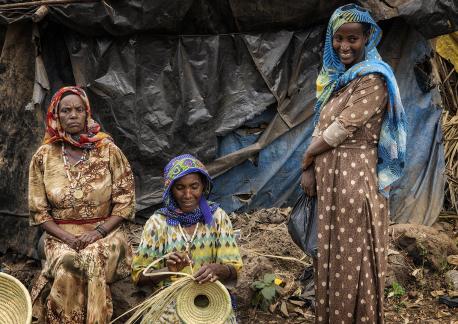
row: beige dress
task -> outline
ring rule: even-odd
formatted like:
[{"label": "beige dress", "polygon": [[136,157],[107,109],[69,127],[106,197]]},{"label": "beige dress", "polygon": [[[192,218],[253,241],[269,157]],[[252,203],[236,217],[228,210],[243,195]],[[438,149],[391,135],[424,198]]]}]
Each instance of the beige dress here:
[{"label": "beige dress", "polygon": [[388,216],[387,200],[378,192],[377,168],[377,147],[381,126],[387,103],[387,92],[383,77],[372,74],[354,80],[344,88],[334,93],[322,110],[314,136],[320,136],[334,148],[316,157],[315,162],[315,171],[317,184],[318,218],[318,259],[316,273],[316,323],[383,323],[384,280],[386,265],[386,239]]},{"label": "beige dress", "polygon": [[[73,196],[64,166],[60,142],[41,146],[32,158],[29,173],[29,204],[31,225],[39,225],[49,220],[72,222],[112,216],[119,216],[129,220],[133,220],[135,200],[133,176],[128,161],[117,146],[111,142],[90,151],[88,160],[71,167],[72,180],[78,178],[78,172],[82,172],[77,187],[82,189],[84,194],[80,200]],[[54,236],[46,235],[44,243],[46,262],[41,275],[31,291],[34,304],[34,315],[42,323],[108,323],[112,315],[112,307],[110,290],[107,284],[130,274],[131,250],[122,226],[78,253]],[[94,229],[100,222],[80,224],[71,223],[58,225],[75,236]],[[50,288],[46,288],[47,281],[51,284]]]}]

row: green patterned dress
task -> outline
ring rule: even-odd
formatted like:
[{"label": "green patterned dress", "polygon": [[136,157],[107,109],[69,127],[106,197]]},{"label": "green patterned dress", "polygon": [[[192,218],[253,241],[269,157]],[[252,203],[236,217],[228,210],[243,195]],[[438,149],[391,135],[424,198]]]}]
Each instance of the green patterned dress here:
[{"label": "green patterned dress", "polygon": [[[212,263],[226,264],[231,265],[239,272],[242,267],[242,262],[239,251],[234,236],[231,222],[227,214],[219,207],[213,215],[214,223],[210,226],[199,223],[197,228],[195,237],[190,248],[194,272],[198,271],[202,265]],[[153,261],[163,256],[168,253],[177,251],[182,252],[186,252],[186,240],[181,234],[178,226],[171,226],[166,223],[166,216],[156,213],[149,218],[144,227],[140,244],[132,262],[132,277],[134,282],[138,282],[141,272]],[[182,323],[175,312],[175,305],[173,302],[160,319],[159,323]],[[166,267],[165,260],[163,260],[150,269],[153,270],[160,269]],[[226,323],[235,323],[235,315],[233,312]],[[191,273],[191,268],[188,266],[181,271],[187,273]],[[166,280],[158,285],[168,284],[171,280]]]}]

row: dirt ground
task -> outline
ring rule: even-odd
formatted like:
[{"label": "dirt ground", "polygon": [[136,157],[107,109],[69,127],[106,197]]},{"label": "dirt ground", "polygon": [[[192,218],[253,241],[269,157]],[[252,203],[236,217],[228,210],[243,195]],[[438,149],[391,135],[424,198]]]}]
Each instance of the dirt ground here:
[{"label": "dirt ground", "polygon": [[[313,309],[309,307],[298,307],[297,297],[305,288],[303,282],[298,280],[304,269],[304,265],[300,261],[310,263],[309,258],[304,256],[303,252],[292,242],[287,230],[288,209],[277,209],[273,208],[248,214],[231,215],[234,227],[241,230],[241,237],[239,241],[244,263],[245,270],[241,277],[237,288],[240,306],[239,317],[242,323],[314,323]],[[401,296],[390,296],[390,287],[387,287],[385,297],[385,317],[387,323],[458,323],[458,308],[454,309],[438,302],[438,297],[442,294],[447,294],[448,286],[444,279],[444,274],[446,270],[454,269],[452,265],[448,265],[440,272],[433,271],[422,265],[416,265],[406,252],[394,246],[394,239],[390,236],[390,249],[389,266],[391,277],[388,281],[400,281],[405,293]],[[253,281],[261,278],[264,271],[274,273],[287,283],[273,312],[253,308],[249,299],[253,294],[251,289],[247,289]],[[447,235],[456,246],[458,242],[458,221],[434,226]],[[294,257],[297,260],[283,260],[272,257],[262,257],[258,254]],[[280,309],[282,304],[286,305],[287,314]],[[416,269],[420,269],[424,277],[418,278],[419,270],[414,273]],[[294,304],[289,301],[293,300]]]},{"label": "dirt ground", "polygon": [[[261,210],[248,214],[231,214],[234,228],[240,231],[239,244],[244,264],[244,270],[239,279],[236,289],[238,300],[238,317],[240,323],[314,323],[313,309],[309,305],[305,283],[299,279],[305,268],[310,264],[310,260],[292,241],[287,230],[288,209],[271,208]],[[401,238],[409,235],[403,232],[397,235],[394,227],[390,238],[388,276],[385,297],[385,317],[387,323],[439,323],[458,324],[458,308],[452,308],[438,302],[439,296],[443,295],[458,296],[458,291],[452,291],[444,278],[445,272],[454,269],[458,269],[457,265],[442,263],[438,270],[429,263],[427,253],[423,251],[424,260],[419,263],[412,251],[412,245],[403,250],[399,247]],[[29,289],[41,268],[41,262],[22,257],[13,253],[0,255],[0,268],[5,272],[12,274],[24,283]],[[251,287],[254,281],[262,279],[266,273],[272,273],[282,281],[279,295],[273,304],[266,310],[255,308],[252,303],[254,291]],[[453,244],[455,249],[458,242],[458,218],[433,225],[436,235],[442,238],[446,236],[447,244]],[[434,241],[433,234],[424,235],[428,241]],[[401,288],[397,290],[392,288],[393,282],[397,282]],[[419,246],[425,246],[420,241]],[[443,254],[448,253],[438,249]]]}]

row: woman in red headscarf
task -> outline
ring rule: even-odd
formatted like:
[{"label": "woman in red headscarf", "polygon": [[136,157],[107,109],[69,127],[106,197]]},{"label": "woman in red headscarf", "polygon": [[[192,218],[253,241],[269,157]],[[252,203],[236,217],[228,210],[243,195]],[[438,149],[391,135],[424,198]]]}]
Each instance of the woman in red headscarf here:
[{"label": "woman in red headscarf", "polygon": [[[35,285],[31,295],[34,300],[34,314],[41,322],[52,323],[108,323],[112,314],[112,307],[110,291],[108,284],[121,277],[128,275],[130,271],[131,250],[122,226],[123,220],[132,220],[134,216],[135,199],[133,175],[129,163],[121,151],[113,142],[109,135],[100,131],[100,127],[91,117],[91,111],[86,93],[80,87],[64,87],[55,94],[48,109],[46,133],[43,144],[37,151],[31,161],[29,173],[29,205],[31,225],[42,227],[46,233],[44,241],[44,249],[46,261],[41,277]],[[49,281],[51,289],[43,289]]]}]

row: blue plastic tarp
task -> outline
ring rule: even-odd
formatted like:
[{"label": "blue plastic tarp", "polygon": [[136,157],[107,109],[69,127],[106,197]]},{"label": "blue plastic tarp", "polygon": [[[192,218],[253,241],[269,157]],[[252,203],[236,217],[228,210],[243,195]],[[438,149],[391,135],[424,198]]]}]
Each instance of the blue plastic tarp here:
[{"label": "blue plastic tarp", "polygon": [[[428,66],[428,57],[432,51],[427,40],[412,29],[400,34],[395,29],[386,36],[380,51],[383,57],[394,66],[395,71],[409,123],[408,132],[406,174],[393,186],[390,199],[391,219],[397,222],[426,224],[430,225],[436,220],[442,206],[445,184],[443,147],[441,140],[439,97],[437,89],[425,89],[427,81],[418,76],[419,63]],[[310,141],[313,130],[312,117],[297,125],[263,149],[256,155],[228,171],[216,177],[214,190],[210,199],[220,202],[225,211],[246,211],[258,208],[276,206],[291,206],[299,195],[300,162],[302,155]],[[218,156],[221,157],[246,147],[256,142],[261,134],[250,134],[243,130],[231,132],[219,140]],[[259,120],[271,118],[271,111],[265,111]]]}]

